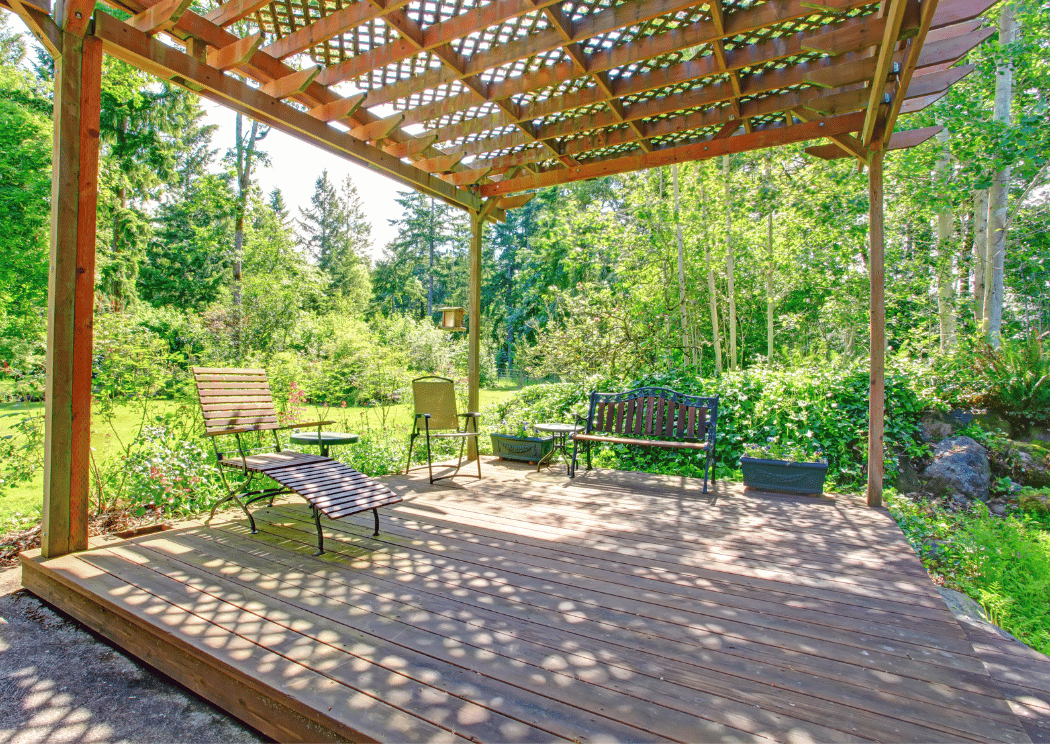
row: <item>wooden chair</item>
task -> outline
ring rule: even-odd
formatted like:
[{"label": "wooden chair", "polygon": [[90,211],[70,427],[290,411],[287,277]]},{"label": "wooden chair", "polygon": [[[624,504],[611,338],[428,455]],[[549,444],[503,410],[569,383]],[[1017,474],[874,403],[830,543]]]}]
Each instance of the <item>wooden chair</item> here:
[{"label": "wooden chair", "polygon": [[[412,381],[415,415],[410,441],[406,474],[411,471],[411,456],[415,439],[423,433],[426,437],[427,453],[430,482],[457,476],[463,463],[463,450],[467,440],[473,438],[477,442],[479,413],[473,412],[458,414],[454,385],[452,379],[436,376],[423,376]],[[433,474],[431,444],[431,437],[438,439],[458,439],[462,442],[455,473],[435,478]],[[479,458],[477,462],[478,479],[482,478]],[[464,418],[462,429],[459,419]],[[468,428],[472,423],[472,431]]]},{"label": "wooden chair", "polygon": [[[221,476],[229,494],[213,507],[208,522],[221,504],[232,499],[249,518],[252,535],[257,533],[255,521],[247,507],[253,502],[269,498],[270,505],[278,494],[294,493],[305,499],[311,506],[317,531],[318,556],[324,553],[320,514],[336,519],[370,509],[374,516],[374,537],[379,535],[378,507],[400,502],[401,497],[372,479],[331,458],[305,453],[282,451],[277,431],[293,428],[320,427],[333,422],[325,421],[280,426],[265,371],[261,369],[197,368],[193,370],[204,419],[206,436],[212,438]],[[242,435],[268,431],[273,433],[273,444],[247,448]],[[226,469],[240,470],[245,479],[243,484],[231,486],[226,477]],[[256,475],[264,476],[277,483],[276,487],[251,488]],[[219,437],[234,436],[237,448],[227,451],[219,450]]]}]

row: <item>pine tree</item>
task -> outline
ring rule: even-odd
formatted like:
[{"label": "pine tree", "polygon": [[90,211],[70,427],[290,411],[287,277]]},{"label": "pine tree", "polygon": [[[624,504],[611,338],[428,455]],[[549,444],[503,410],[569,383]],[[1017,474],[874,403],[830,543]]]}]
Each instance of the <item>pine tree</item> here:
[{"label": "pine tree", "polygon": [[344,254],[346,217],[342,201],[330,177],[325,169],[315,183],[315,191],[311,198],[311,209],[300,208],[300,243],[322,271],[330,274],[333,266],[338,262],[338,258]]},{"label": "pine tree", "polygon": [[269,197],[268,204],[282,225],[287,225],[289,218],[289,214],[286,203],[284,199],[283,194],[279,188],[275,186],[270,193]]}]

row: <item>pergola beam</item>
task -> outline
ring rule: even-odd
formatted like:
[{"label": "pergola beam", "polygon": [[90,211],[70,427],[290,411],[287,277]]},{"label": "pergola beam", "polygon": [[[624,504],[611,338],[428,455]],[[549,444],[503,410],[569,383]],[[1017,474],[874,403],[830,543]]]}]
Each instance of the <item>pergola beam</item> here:
[{"label": "pergola beam", "polygon": [[477,210],[482,202],[476,196],[446,183],[437,177],[416,168],[348,134],[333,128],[306,113],[272,97],[130,27],[109,14],[97,13],[94,33],[103,41],[107,53],[184,87],[191,83],[191,90],[300,139],[310,142],[328,151],[382,173],[405,185],[412,187],[460,208]]},{"label": "pergola beam", "polygon": [[767,128],[719,140],[712,140],[592,163],[566,169],[524,175],[496,183],[483,185],[477,190],[482,197],[498,196],[581,180],[594,178],[695,160],[703,160],[724,155],[842,134],[858,130],[863,123],[863,113],[855,113],[847,115],[787,126]]},{"label": "pergola beam", "polygon": [[[886,0],[884,17],[885,27],[882,42],[879,48],[875,72],[873,79],[878,81],[885,80],[890,70],[909,0]],[[884,90],[882,85],[872,85],[864,125],[860,133],[860,139],[865,147],[871,148],[876,126],[876,120],[884,103]]]}]

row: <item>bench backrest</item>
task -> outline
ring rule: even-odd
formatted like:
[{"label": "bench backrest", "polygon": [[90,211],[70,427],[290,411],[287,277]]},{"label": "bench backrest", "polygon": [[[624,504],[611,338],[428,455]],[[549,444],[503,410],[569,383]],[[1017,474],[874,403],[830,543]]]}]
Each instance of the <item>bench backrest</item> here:
[{"label": "bench backrest", "polygon": [[212,368],[194,367],[193,372],[204,419],[206,433],[210,435],[272,430],[278,428],[279,423],[265,370],[259,369]]},{"label": "bench backrest", "polygon": [[707,439],[714,443],[718,410],[718,397],[688,396],[666,388],[644,387],[617,393],[592,392],[586,433],[602,433],[633,437],[644,437],[688,441],[700,441]]}]

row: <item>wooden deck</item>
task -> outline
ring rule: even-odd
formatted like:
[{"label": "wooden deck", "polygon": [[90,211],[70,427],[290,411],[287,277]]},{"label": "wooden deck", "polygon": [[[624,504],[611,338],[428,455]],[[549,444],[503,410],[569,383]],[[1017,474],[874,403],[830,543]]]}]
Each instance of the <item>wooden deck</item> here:
[{"label": "wooden deck", "polygon": [[381,537],[371,538],[370,514],[326,524],[327,556],[313,559],[314,533],[308,509],[295,500],[256,512],[262,532],[253,538],[235,512],[208,528],[194,523],[134,539],[97,541],[89,551],[48,561],[27,555],[22,566],[27,588],[276,740],[480,741],[923,741],[1028,742],[1029,737],[960,625],[954,620],[891,517],[849,498],[823,499],[755,494],[722,484],[706,497],[695,481],[627,473],[591,472],[569,482],[559,468],[544,473],[487,461],[484,480],[428,484],[424,475],[385,479],[406,501],[381,512]]}]

